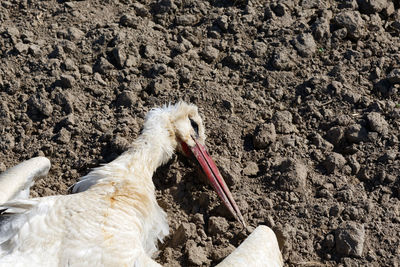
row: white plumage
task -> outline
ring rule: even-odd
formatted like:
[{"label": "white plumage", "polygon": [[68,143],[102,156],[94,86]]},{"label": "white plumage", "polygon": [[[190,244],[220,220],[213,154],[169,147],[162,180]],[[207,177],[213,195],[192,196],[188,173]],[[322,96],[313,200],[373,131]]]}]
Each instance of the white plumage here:
[{"label": "white plumage", "polygon": [[[244,224],[243,219],[224,183],[220,185],[219,173],[204,148],[205,135],[202,121],[195,106],[181,102],[175,105],[152,110],[147,116],[142,133],[129,150],[113,161],[94,170],[82,178],[72,189],[75,194],[53,196],[30,199],[14,199],[1,205],[2,214],[0,218],[0,266],[159,266],[150,256],[156,251],[157,239],[161,241],[168,232],[166,214],[158,205],[155,196],[155,189],[152,179],[154,171],[161,165],[170,159],[173,153],[178,150],[189,156],[201,157],[202,168],[207,168],[209,178],[224,202],[236,217]],[[6,197],[9,201],[16,195],[14,191]],[[2,187],[2,192],[7,196],[8,188]],[[20,180],[24,175],[20,173],[14,178]],[[40,174],[48,173],[43,170]]]}]

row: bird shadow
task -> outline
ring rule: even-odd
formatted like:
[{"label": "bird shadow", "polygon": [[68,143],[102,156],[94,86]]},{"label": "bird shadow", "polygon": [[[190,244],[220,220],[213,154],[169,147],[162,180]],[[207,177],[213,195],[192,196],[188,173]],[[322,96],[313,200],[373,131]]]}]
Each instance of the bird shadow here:
[{"label": "bird shadow", "polygon": [[[205,220],[207,220],[211,212],[209,205],[211,196],[206,188],[209,186],[204,176],[196,164],[187,158],[181,155],[176,155],[166,164],[158,168],[153,177],[153,181],[157,189],[161,191],[162,194],[170,194],[174,202],[172,203],[168,203],[160,206],[166,206],[167,209],[174,206],[183,211],[188,217],[198,213],[202,214]],[[161,202],[169,198],[165,196],[161,196]]]}]

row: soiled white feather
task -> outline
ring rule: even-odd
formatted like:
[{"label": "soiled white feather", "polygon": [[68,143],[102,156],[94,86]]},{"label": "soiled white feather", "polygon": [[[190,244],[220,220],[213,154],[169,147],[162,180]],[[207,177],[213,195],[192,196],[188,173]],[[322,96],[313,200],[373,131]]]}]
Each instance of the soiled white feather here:
[{"label": "soiled white feather", "polygon": [[243,243],[220,263],[215,267],[238,267],[242,266],[263,267],[283,267],[283,261],[276,236],[274,232],[268,226],[260,225],[250,234]]},{"label": "soiled white feather", "polygon": [[[94,170],[80,180],[72,189],[76,194],[61,196],[54,196],[9,202],[1,206],[2,214],[0,220],[0,266],[158,266],[150,257],[156,250],[156,243],[169,233],[165,212],[157,204],[152,176],[156,168],[170,159],[177,146],[176,133],[181,130],[174,127],[184,119],[190,124],[187,118],[189,113],[197,117],[197,107],[183,103],[178,104],[151,111],[147,116],[143,132],[130,149],[112,162]],[[190,133],[180,132],[181,136]],[[205,138],[203,129],[201,138]]]},{"label": "soiled white feather", "polygon": [[21,198],[25,199],[29,197],[29,190],[34,181],[32,179],[39,177],[46,176],[51,166],[50,162],[47,158],[43,157],[36,157],[25,161],[13,167],[0,174],[0,204],[13,199]]}]

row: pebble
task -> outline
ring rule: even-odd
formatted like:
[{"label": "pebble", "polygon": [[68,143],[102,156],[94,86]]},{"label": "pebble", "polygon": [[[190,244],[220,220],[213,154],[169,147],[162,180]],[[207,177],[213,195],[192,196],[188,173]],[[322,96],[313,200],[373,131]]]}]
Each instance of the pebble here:
[{"label": "pebble", "polygon": [[[119,135],[116,135],[112,140],[110,143],[111,149],[115,151],[118,155],[119,154],[127,150],[130,146],[131,145],[129,141],[125,138]],[[105,121],[104,126],[100,127],[100,129],[103,128],[107,129],[109,124],[110,123],[106,122]]]},{"label": "pebble", "polygon": [[346,161],[344,157],[340,154],[335,152],[330,152],[332,153],[329,153],[325,160],[323,164],[328,173],[334,173],[335,171],[339,171],[343,168],[346,163]]},{"label": "pebble", "polygon": [[149,14],[149,12],[145,5],[144,5],[140,3],[134,3],[132,6],[134,7],[136,15],[137,15],[141,17],[147,17]]},{"label": "pebble", "polygon": [[336,251],[339,254],[343,256],[350,256],[361,257],[363,250],[365,238],[365,230],[364,225],[356,222],[348,221],[350,222],[345,222],[335,231]]},{"label": "pebble", "polygon": [[370,112],[367,116],[368,124],[371,130],[379,133],[383,135],[387,135],[389,131],[389,125],[381,114],[376,112]]}]

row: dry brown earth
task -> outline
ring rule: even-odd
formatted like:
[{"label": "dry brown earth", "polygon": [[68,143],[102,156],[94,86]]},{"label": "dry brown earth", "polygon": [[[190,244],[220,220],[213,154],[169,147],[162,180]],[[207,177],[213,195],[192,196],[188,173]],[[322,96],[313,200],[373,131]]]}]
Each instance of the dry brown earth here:
[{"label": "dry brown earth", "polygon": [[287,266],[400,266],[400,157],[399,149],[400,109],[400,4],[398,0],[344,0],[332,1],[304,0],[270,1],[124,0],[57,1],[51,0],[1,0],[0,5],[0,171],[34,156],[45,155],[52,161],[53,167],[48,177],[37,181],[33,194],[37,196],[67,193],[68,188],[91,168],[110,161],[126,149],[138,134],[145,114],[152,107],[181,99],[197,104],[205,118],[209,149],[220,166],[250,226],[245,232],[228,214],[211,188],[198,178],[195,167],[183,159],[175,158],[154,177],[160,205],[168,211],[171,232],[156,260],[167,266],[186,265],[205,266],[214,265],[228,254],[260,223],[273,227],[279,237]]}]

